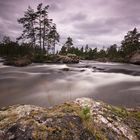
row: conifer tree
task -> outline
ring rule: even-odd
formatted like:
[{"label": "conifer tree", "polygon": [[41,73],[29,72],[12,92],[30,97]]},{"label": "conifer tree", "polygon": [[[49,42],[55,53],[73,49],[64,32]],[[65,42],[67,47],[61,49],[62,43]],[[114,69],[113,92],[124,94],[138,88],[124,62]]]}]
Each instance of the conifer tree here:
[{"label": "conifer tree", "polygon": [[18,38],[17,38],[18,40],[22,39],[27,41],[27,39],[29,43],[30,41],[35,48],[36,40],[36,34],[35,25],[36,15],[33,9],[29,6],[27,10],[24,15],[25,16],[19,19],[18,20],[19,23],[22,24],[24,29],[22,35]]},{"label": "conifer tree", "polygon": [[134,28],[134,30],[128,32],[126,36],[125,35],[123,42],[122,40],[122,44],[121,48],[123,51],[125,55],[126,56],[131,54],[131,53],[140,49],[140,41],[139,43],[140,37],[140,32],[139,34],[136,28]]},{"label": "conifer tree", "polygon": [[49,38],[51,41],[53,53],[55,54],[55,46],[58,41],[59,43],[59,37],[60,37],[56,29],[56,25],[54,24],[51,29],[50,33],[49,34]]}]

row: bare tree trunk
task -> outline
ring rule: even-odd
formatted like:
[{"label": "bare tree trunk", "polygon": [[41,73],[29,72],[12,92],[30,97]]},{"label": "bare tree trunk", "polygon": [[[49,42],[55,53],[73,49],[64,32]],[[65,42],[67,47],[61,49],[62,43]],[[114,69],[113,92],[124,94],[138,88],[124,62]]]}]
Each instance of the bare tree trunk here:
[{"label": "bare tree trunk", "polygon": [[54,46],[53,44],[54,48],[54,52],[53,52],[55,55],[55,40],[54,42]]},{"label": "bare tree trunk", "polygon": [[41,22],[41,18],[39,18],[39,22],[40,30],[39,38],[40,48],[42,48],[42,41],[41,37],[42,35]]},{"label": "bare tree trunk", "polygon": [[35,32],[34,23],[32,22],[33,34],[33,45],[34,49],[36,45],[36,41]]},{"label": "bare tree trunk", "polygon": [[44,17],[44,22],[43,35],[43,51],[45,51],[45,29],[46,31],[45,22],[45,14]]},{"label": "bare tree trunk", "polygon": [[47,46],[48,54],[50,49],[50,44],[49,37],[47,41],[48,41],[48,48]]}]

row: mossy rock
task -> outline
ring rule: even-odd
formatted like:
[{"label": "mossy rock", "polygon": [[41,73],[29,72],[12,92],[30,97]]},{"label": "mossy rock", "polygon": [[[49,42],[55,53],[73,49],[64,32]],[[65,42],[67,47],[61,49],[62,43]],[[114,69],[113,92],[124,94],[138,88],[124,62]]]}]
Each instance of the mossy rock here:
[{"label": "mossy rock", "polygon": [[139,109],[134,110],[134,109],[129,110],[124,108],[116,107],[108,105],[102,102],[87,98],[80,98],[75,101],[69,102],[49,108],[44,108],[35,106],[27,105],[17,105],[8,107],[0,110],[0,140],[8,140],[12,139],[17,140],[21,140],[19,139],[26,140],[28,139],[33,140],[91,140],[138,140],[140,137],[140,121],[139,116],[140,112]]}]

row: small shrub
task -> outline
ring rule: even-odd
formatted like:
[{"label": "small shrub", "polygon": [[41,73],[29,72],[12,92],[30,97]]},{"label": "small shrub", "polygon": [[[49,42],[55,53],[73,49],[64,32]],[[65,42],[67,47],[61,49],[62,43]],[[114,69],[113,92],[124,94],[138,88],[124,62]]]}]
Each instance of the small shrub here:
[{"label": "small shrub", "polygon": [[33,60],[34,62],[39,63],[44,63],[45,59],[46,56],[43,54],[35,54]]},{"label": "small shrub", "polygon": [[84,120],[88,120],[90,117],[90,108],[87,106],[83,108],[81,112],[81,116]]}]

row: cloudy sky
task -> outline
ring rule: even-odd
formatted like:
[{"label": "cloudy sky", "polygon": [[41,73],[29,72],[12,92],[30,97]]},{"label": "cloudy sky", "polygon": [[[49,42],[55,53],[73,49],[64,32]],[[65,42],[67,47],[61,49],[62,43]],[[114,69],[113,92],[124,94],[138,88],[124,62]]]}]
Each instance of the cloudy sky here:
[{"label": "cloudy sky", "polygon": [[108,46],[115,43],[119,44],[123,37],[127,32],[127,31],[131,30],[135,27],[140,28],[140,0],[84,0],[29,0],[0,0],[0,37],[3,35],[9,35],[13,39],[20,35],[22,28],[17,22],[17,18],[22,17],[24,12],[29,5],[35,8],[41,1],[45,5],[49,4],[50,8],[49,12],[50,18],[52,18],[57,25],[57,29],[61,36],[61,43],[63,43],[66,39],[69,36],[73,38],[75,46],[79,46],[89,44],[90,47],[97,47]]}]

